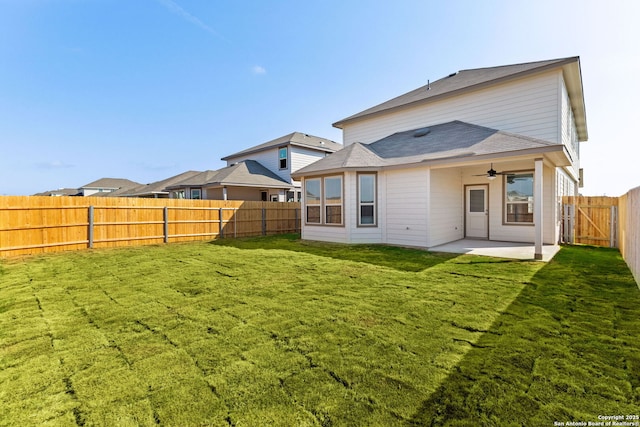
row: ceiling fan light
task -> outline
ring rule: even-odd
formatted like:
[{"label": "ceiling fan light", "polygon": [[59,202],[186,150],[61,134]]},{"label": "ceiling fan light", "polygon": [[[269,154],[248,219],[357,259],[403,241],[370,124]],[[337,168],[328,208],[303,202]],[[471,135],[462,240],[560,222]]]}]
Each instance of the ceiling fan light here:
[{"label": "ceiling fan light", "polygon": [[488,174],[487,179],[491,181],[495,179],[496,179],[497,176],[495,175],[489,175]]}]

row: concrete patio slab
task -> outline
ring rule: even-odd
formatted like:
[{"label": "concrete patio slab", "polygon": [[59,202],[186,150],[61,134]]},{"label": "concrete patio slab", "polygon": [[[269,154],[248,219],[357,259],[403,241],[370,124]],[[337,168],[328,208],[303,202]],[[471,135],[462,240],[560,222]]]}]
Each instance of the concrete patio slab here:
[{"label": "concrete patio slab", "polygon": [[[430,252],[431,251],[479,255],[504,258],[527,260],[534,260],[535,249],[533,244],[484,240],[464,239],[452,242],[429,248]],[[557,245],[543,245],[543,256],[541,261],[546,262],[552,259],[561,247]]]}]

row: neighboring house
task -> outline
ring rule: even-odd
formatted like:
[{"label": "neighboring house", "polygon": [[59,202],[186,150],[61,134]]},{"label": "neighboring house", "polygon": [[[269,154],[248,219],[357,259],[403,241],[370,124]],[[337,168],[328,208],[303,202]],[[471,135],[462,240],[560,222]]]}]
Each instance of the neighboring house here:
[{"label": "neighboring house", "polygon": [[218,170],[201,172],[165,188],[170,194],[170,198],[233,200],[241,200],[254,201],[267,200],[266,193],[280,194],[287,191],[291,188],[291,184],[284,180],[255,160],[245,160]]},{"label": "neighboring house", "polygon": [[129,189],[141,185],[141,184],[127,179],[111,178],[103,178],[80,187],[78,191],[80,196],[103,196],[107,193],[114,192],[121,189]]},{"label": "neighboring house", "polygon": [[294,178],[303,180],[305,192],[302,237],[306,239],[353,243],[382,243],[429,248],[452,241],[468,238],[535,243],[535,258],[542,258],[542,244],[555,244],[559,241],[561,196],[577,194],[579,179],[579,142],[588,140],[579,57],[461,71],[337,122],[333,125],[343,130],[345,148],[294,173]]},{"label": "neighboring house", "polygon": [[288,184],[283,187],[266,186],[260,187],[254,187],[260,194],[260,200],[277,201],[301,201],[301,183],[291,178],[291,174],[304,167],[342,148],[342,145],[328,139],[297,132],[292,133],[244,150],[222,158],[221,160],[226,161],[228,166],[247,160],[254,160]]},{"label": "neighboring house", "polygon": [[201,173],[198,171],[188,171],[163,180],[147,184],[143,184],[130,188],[125,188],[106,194],[110,197],[129,197],[152,198],[169,198],[169,192],[166,188],[192,177]]},{"label": "neighboring house", "polygon": [[60,188],[62,189],[53,190],[40,193],[34,194],[34,196],[75,196],[79,195],[79,190],[76,188]]}]

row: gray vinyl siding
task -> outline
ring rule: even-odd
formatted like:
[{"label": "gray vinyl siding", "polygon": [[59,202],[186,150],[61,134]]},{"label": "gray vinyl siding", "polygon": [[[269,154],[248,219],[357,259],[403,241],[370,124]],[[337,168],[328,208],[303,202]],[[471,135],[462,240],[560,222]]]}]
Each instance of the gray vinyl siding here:
[{"label": "gray vinyl siding", "polygon": [[561,79],[561,109],[560,118],[561,124],[560,131],[562,143],[566,146],[573,160],[573,164],[570,172],[576,177],[578,176],[579,162],[579,144],[577,130],[575,122],[575,118],[571,106],[569,96],[565,85],[563,79]]},{"label": "gray vinyl siding", "polygon": [[427,247],[427,227],[428,169],[424,168],[408,169],[386,172],[385,192],[386,196],[384,213],[386,222],[386,243],[407,246]]},{"label": "gray vinyl siding", "polygon": [[289,146],[290,151],[289,155],[290,161],[290,171],[294,172],[316,161],[325,157],[325,153],[319,151],[302,148],[303,147]]},{"label": "gray vinyl siding", "polygon": [[451,121],[458,120],[555,142],[560,142],[559,120],[561,71],[551,71],[540,75],[532,76],[426,104],[402,109],[344,125],[343,136],[345,146],[355,142],[369,143],[398,132]]},{"label": "gray vinyl siding", "polygon": [[464,217],[464,195],[461,172],[459,169],[432,169],[430,175],[429,223],[428,247],[435,246],[460,239],[464,237],[464,229],[463,225]]}]

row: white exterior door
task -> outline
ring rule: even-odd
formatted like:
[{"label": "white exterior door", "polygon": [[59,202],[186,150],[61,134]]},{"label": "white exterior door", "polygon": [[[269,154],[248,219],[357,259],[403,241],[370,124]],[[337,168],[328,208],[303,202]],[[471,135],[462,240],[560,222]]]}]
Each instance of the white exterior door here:
[{"label": "white exterior door", "polygon": [[488,239],[488,185],[475,185],[466,187],[465,236],[471,238]]}]

